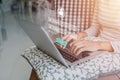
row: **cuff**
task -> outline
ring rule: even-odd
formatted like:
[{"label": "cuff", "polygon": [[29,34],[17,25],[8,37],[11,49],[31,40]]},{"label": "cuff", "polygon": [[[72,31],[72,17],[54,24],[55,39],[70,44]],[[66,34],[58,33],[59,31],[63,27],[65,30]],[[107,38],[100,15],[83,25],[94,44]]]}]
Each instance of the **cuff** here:
[{"label": "cuff", "polygon": [[120,53],[120,43],[119,45],[118,41],[110,41],[112,47],[114,51],[114,53]]}]

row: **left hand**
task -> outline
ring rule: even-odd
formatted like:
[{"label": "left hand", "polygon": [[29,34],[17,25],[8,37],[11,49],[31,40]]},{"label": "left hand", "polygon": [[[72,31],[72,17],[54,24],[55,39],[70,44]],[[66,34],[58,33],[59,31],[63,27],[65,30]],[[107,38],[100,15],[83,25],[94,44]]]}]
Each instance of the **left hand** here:
[{"label": "left hand", "polygon": [[70,44],[72,52],[77,55],[79,55],[81,52],[86,51],[97,51],[101,49],[100,44],[101,42],[100,41],[96,41],[84,40],[76,40],[74,41]]}]

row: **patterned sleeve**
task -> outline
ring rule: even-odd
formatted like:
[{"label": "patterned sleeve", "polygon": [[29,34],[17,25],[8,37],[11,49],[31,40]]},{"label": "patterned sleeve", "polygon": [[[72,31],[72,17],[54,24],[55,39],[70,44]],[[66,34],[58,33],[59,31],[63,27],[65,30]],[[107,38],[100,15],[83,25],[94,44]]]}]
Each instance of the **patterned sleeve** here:
[{"label": "patterned sleeve", "polygon": [[100,25],[98,23],[98,13],[99,9],[98,11],[98,6],[100,6],[100,4],[98,4],[98,0],[96,0],[95,3],[94,14],[92,22],[91,27],[85,30],[85,32],[86,32],[88,36],[97,36],[100,32]]}]

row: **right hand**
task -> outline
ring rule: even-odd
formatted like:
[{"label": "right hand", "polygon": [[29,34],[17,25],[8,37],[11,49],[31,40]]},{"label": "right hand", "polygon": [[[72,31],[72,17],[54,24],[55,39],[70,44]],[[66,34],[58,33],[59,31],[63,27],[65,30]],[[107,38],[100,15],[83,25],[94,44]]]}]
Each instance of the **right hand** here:
[{"label": "right hand", "polygon": [[78,32],[80,33],[73,34],[69,34],[61,38],[64,40],[67,42],[68,42],[73,39],[74,40],[79,40],[84,38],[88,35],[87,34],[86,32]]}]

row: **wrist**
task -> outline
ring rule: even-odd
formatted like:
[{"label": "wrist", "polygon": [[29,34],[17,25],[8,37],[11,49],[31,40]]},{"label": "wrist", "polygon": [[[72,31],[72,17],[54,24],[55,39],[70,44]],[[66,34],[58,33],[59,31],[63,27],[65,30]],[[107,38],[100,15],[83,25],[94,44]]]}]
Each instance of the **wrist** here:
[{"label": "wrist", "polygon": [[87,37],[87,33],[85,32],[80,32],[78,33],[77,34],[77,39],[79,39]]},{"label": "wrist", "polygon": [[110,42],[106,41],[101,41],[99,45],[100,45],[100,50],[102,50],[112,52],[114,51],[112,47]]}]

